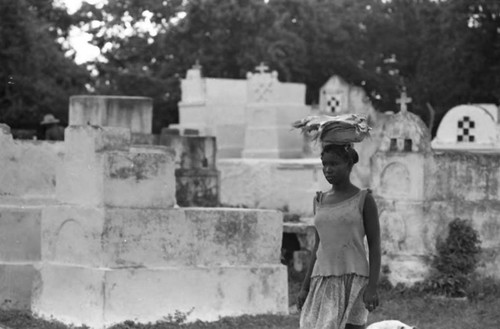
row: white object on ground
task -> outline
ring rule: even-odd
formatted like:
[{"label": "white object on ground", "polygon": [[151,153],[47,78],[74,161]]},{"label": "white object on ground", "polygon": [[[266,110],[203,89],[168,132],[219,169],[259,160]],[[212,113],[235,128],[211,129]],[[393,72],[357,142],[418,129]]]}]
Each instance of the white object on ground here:
[{"label": "white object on ground", "polygon": [[366,329],[418,329],[415,327],[413,327],[403,323],[401,321],[395,320],[384,320],[386,321],[382,321],[370,324]]}]

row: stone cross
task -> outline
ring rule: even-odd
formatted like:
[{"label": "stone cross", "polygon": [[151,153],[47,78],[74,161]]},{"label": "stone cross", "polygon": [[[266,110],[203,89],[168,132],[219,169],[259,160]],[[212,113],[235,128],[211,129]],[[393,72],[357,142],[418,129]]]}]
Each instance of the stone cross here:
[{"label": "stone cross", "polygon": [[198,58],[192,68],[197,70],[201,70],[202,66],[201,66],[199,61]]},{"label": "stone cross", "polygon": [[411,103],[413,98],[407,97],[406,91],[406,87],[405,89],[404,87],[400,97],[396,101],[397,104],[400,104],[400,109],[402,112],[406,112],[407,110],[407,104]]},{"label": "stone cross", "polygon": [[255,67],[256,70],[260,73],[261,73],[261,74],[266,72],[269,68],[270,67],[266,66],[262,61],[259,65],[260,66]]}]

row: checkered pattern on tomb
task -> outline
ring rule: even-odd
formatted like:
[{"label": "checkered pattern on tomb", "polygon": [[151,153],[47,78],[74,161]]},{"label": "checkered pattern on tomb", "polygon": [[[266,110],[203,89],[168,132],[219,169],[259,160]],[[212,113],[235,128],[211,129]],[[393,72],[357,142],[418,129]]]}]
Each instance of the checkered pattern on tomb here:
[{"label": "checkered pattern on tomb", "polygon": [[266,78],[258,77],[255,82],[253,86],[253,99],[257,102],[265,102],[270,100],[273,93],[273,89],[274,85],[272,79],[264,79]]},{"label": "checkered pattern on tomb", "polygon": [[326,95],[326,98],[325,111],[331,113],[339,113],[341,110],[341,99],[340,95]]},{"label": "checkered pattern on tomb", "polygon": [[475,121],[473,120],[468,116],[464,116],[462,119],[457,122],[457,142],[475,142]]}]

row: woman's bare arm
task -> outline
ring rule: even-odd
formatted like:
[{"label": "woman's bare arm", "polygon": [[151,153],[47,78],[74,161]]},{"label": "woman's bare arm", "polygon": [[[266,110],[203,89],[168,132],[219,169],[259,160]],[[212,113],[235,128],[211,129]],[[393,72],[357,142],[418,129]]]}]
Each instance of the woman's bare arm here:
[{"label": "woman's bare arm", "polygon": [[315,242],[311,255],[309,263],[305,277],[302,285],[301,290],[305,291],[309,291],[311,275],[316,261],[316,253],[318,248],[319,242],[319,237],[318,233],[316,229],[314,229],[315,233]]},{"label": "woman's bare arm", "polygon": [[368,286],[375,287],[377,285],[379,278],[381,263],[381,250],[380,227],[377,207],[374,199],[370,192],[366,196],[363,212],[364,227],[367,239],[369,251],[369,263],[370,269]]}]

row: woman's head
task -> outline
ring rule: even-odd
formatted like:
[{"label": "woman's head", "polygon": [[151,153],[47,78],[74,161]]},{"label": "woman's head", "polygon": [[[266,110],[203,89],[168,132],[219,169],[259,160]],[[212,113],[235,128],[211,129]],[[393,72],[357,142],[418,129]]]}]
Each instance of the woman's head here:
[{"label": "woman's head", "polygon": [[326,154],[332,154],[337,156],[347,162],[351,167],[359,161],[359,157],[358,154],[352,146],[352,144],[345,144],[341,145],[333,144],[327,144],[323,149],[321,153],[322,160]]},{"label": "woman's head", "polygon": [[322,165],[323,163],[323,172],[327,180],[332,184],[342,182],[349,179],[351,170],[354,164],[358,162],[359,158],[357,153],[350,144],[346,145],[333,145],[329,144],[323,148],[321,155]]}]

